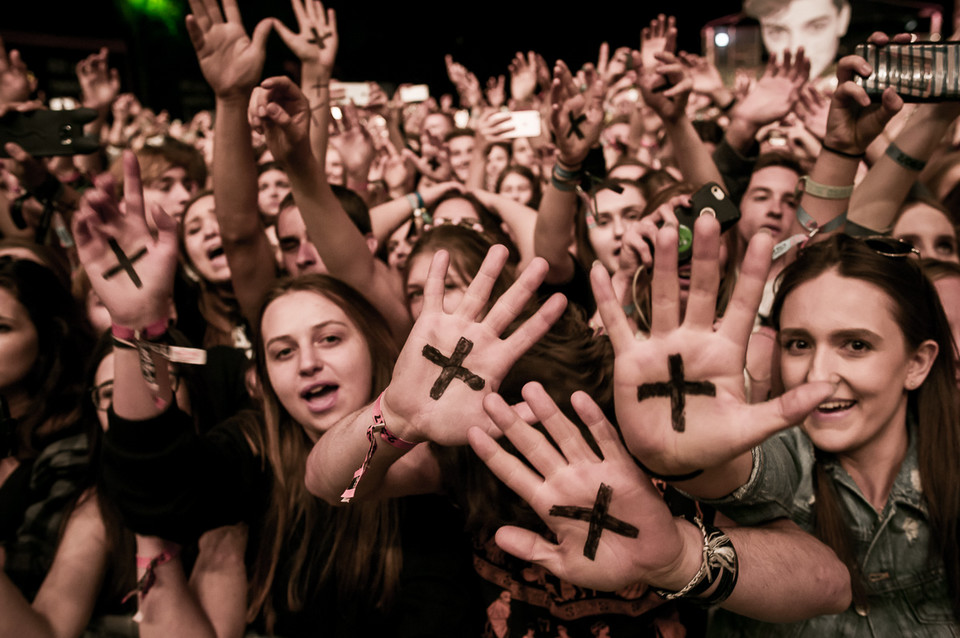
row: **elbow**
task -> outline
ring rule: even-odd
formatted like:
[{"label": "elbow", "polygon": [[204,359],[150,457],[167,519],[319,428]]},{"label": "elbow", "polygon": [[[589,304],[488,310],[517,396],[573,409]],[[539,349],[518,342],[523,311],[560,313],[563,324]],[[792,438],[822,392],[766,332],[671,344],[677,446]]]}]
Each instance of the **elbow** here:
[{"label": "elbow", "polygon": [[330,505],[336,507],[341,506],[340,496],[323,478],[320,471],[316,469],[317,461],[311,456],[308,461],[304,478],[305,487],[309,493]]},{"label": "elbow", "polygon": [[832,564],[822,569],[824,573],[819,575],[819,579],[822,583],[822,590],[824,594],[823,603],[826,609],[823,614],[838,614],[849,608],[852,602],[851,574],[846,566],[839,559],[835,558]]}]

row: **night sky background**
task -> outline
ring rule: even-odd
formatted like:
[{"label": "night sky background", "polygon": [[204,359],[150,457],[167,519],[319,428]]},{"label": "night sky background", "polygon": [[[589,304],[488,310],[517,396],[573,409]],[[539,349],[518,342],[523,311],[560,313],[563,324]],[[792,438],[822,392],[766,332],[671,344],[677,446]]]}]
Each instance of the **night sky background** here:
[{"label": "night sky background", "polygon": [[[573,67],[595,60],[600,43],[605,40],[613,46],[638,46],[640,29],[667,6],[677,15],[680,48],[700,53],[700,29],[706,22],[740,11],[740,0],[686,1],[668,3],[638,2],[574,3],[575,10],[562,9],[560,4],[496,0],[468,3],[426,1],[418,2],[329,2],[337,10],[341,41],[335,77],[347,81],[377,80],[389,91],[399,82],[428,83],[434,95],[454,90],[446,77],[443,56],[448,53],[476,73],[482,85],[490,75],[505,74],[515,51],[534,49],[551,62],[560,57]],[[47,97],[78,94],[74,64],[103,45],[111,49],[111,64],[120,70],[124,91],[134,91],[148,107],[168,109],[173,116],[187,116],[212,104],[212,95],[202,77],[182,21],[189,8],[186,0],[89,0],[81,2],[6,0],[0,23],[0,33],[8,48],[17,48],[38,76]],[[885,3],[853,0],[854,23],[845,43],[854,44],[885,18],[888,31],[917,11],[913,6],[904,11]],[[286,0],[240,0],[239,5],[249,32],[261,18],[274,15],[296,29],[292,8]],[[284,73],[297,64],[278,36],[271,35],[264,77]],[[167,6],[176,15],[165,21],[132,9],[133,3]],[[940,2],[948,25],[953,11],[953,0]]]}]

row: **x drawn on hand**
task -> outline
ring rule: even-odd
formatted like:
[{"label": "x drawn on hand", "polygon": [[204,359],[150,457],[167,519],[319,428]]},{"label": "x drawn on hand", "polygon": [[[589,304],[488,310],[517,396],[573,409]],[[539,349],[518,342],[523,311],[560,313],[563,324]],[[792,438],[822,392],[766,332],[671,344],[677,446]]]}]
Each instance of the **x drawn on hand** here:
[{"label": "x drawn on hand", "polygon": [[583,552],[585,557],[591,560],[595,560],[600,539],[603,529],[608,529],[617,534],[631,538],[637,538],[639,534],[638,528],[612,516],[607,513],[612,496],[613,488],[605,484],[601,483],[592,509],[574,506],[553,506],[549,511],[550,516],[564,517],[589,522],[588,533]]},{"label": "x drawn on hand", "polygon": [[306,42],[311,44],[315,44],[321,49],[326,49],[325,40],[328,38],[333,36],[332,32],[328,32],[321,35],[315,27],[311,27],[310,30],[314,37]]},{"label": "x drawn on hand", "polygon": [[441,397],[454,378],[459,378],[471,388],[476,391],[482,390],[486,382],[482,378],[474,374],[461,365],[472,349],[474,343],[461,336],[450,358],[445,357],[433,346],[425,345],[422,350],[423,356],[430,361],[444,368],[431,388],[430,395],[432,399],[437,400]]},{"label": "x drawn on hand", "polygon": [[638,387],[638,401],[642,401],[648,398],[659,397],[671,397],[671,413],[673,429],[678,432],[683,432],[685,428],[685,402],[687,394],[716,397],[716,386],[710,381],[687,381],[684,377],[684,368],[681,354],[670,354],[668,358],[670,381],[644,384]]},{"label": "x drawn on hand", "polygon": [[585,135],[580,128],[580,125],[587,120],[587,116],[585,114],[575,117],[572,112],[568,112],[568,116],[571,127],[566,136],[569,137],[574,134],[581,140],[585,139]]},{"label": "x drawn on hand", "polygon": [[138,288],[142,288],[142,282],[133,267],[133,264],[147,254],[147,248],[143,247],[132,256],[128,258],[114,238],[108,238],[108,244],[118,259],[119,264],[107,270],[103,274],[103,279],[109,279],[122,271],[126,272],[134,284]]}]

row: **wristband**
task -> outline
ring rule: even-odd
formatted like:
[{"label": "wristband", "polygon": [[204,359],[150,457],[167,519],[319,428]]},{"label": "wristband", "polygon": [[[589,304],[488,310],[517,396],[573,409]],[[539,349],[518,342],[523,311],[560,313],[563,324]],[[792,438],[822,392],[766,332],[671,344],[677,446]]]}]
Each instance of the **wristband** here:
[{"label": "wristband", "polygon": [[857,153],[851,153],[847,152],[831,147],[824,143],[821,145],[822,149],[842,157],[849,159],[862,160],[865,156],[865,152]]},{"label": "wristband", "polygon": [[796,216],[798,222],[808,233],[794,235],[776,244],[773,250],[772,260],[776,260],[781,257],[797,244],[803,248],[810,239],[819,232],[830,232],[837,230],[847,222],[847,212],[845,211],[825,224],[821,226],[798,204]]},{"label": "wristband", "polygon": [[902,167],[908,170],[918,172],[923,170],[926,165],[926,161],[917,159],[905,153],[892,141],[886,149],[885,154]]},{"label": "wristband", "polygon": [[349,503],[355,495],[356,490],[361,479],[368,469],[377,448],[377,435],[390,445],[403,451],[408,451],[417,445],[417,443],[405,440],[389,431],[386,427],[381,408],[381,401],[384,393],[381,393],[374,402],[372,410],[374,424],[368,427],[366,435],[370,445],[361,466],[356,470],[350,484],[341,495],[341,502]]},{"label": "wristband", "polygon": [[[728,536],[719,529],[711,525],[705,525],[699,516],[694,519],[703,536],[702,558],[700,568],[688,584],[678,591],[674,592],[658,589],[654,590],[664,600],[674,600],[681,597],[702,605],[716,605],[726,600],[732,593],[738,579],[738,555]],[[705,593],[716,581],[717,587],[713,594],[705,598],[699,599],[692,598]]]},{"label": "wristband", "polygon": [[112,334],[115,338],[128,341],[143,340],[147,340],[154,341],[166,334],[168,329],[169,322],[169,318],[162,318],[140,329],[133,329],[113,323],[111,327]]},{"label": "wristband", "polygon": [[164,548],[159,554],[153,557],[146,557],[137,555],[136,560],[137,568],[146,570],[139,579],[134,589],[127,593],[121,600],[121,604],[124,604],[135,595],[138,601],[138,612],[132,617],[137,624],[143,620],[142,605],[143,600],[156,581],[155,570],[157,566],[168,563],[180,554],[180,546],[170,543],[165,543]]},{"label": "wristband", "polygon": [[854,185],[842,186],[835,186],[822,184],[814,181],[807,176],[801,176],[795,190],[795,197],[799,198],[800,194],[804,192],[818,198],[825,199],[846,199],[850,197],[854,189]]}]

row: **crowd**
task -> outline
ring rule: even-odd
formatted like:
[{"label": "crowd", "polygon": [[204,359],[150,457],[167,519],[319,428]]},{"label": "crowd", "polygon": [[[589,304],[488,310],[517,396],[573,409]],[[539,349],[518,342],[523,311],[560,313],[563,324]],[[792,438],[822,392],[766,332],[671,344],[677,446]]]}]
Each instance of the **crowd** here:
[{"label": "crowd", "polygon": [[[275,636],[533,636],[954,636],[960,631],[960,417],[958,410],[960,309],[958,102],[907,103],[891,88],[871,97],[859,81],[875,71],[862,57],[847,56],[814,71],[803,48],[774,53],[755,78],[743,69],[732,89],[708,59],[676,49],[676,19],[660,15],[642,30],[640,50],[601,46],[597,62],[579,68],[518,52],[506,73],[485,83],[448,55],[445,62],[455,94],[432,97],[407,84],[388,97],[377,84],[340,83],[331,76],[341,38],[353,31],[318,0],[292,0],[296,26],[269,17],[247,32],[235,0],[191,0],[186,28],[216,105],[183,123],[154,112],[122,89],[105,48],[76,65],[93,153],[53,156],[5,143],[0,189],[0,637]],[[0,120],[47,108],[24,58],[0,45]],[[276,34],[301,63],[296,77],[262,77],[268,39]],[[869,40],[880,48],[911,41],[877,32]]]}]

